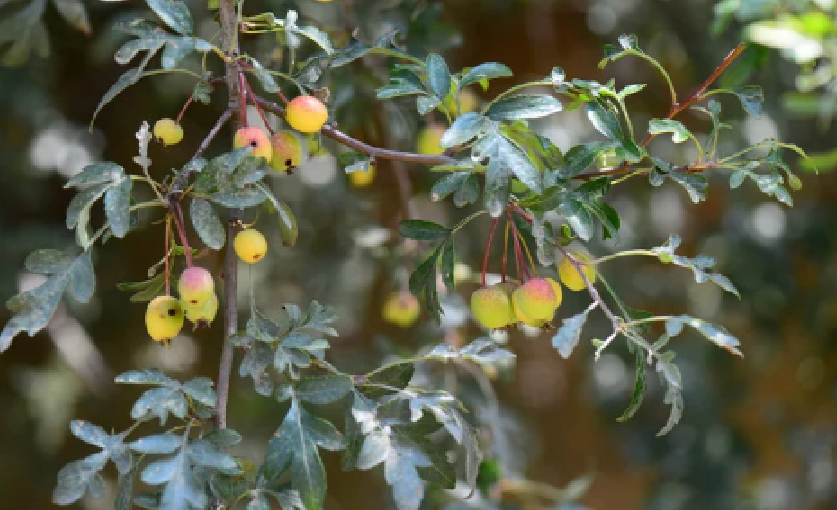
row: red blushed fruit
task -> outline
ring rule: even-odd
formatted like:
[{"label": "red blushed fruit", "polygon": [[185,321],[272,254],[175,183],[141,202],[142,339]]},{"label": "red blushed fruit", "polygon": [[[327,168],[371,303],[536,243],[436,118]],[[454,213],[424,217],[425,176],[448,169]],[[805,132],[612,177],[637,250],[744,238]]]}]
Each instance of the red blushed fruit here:
[{"label": "red blushed fruit", "polygon": [[214,293],[214,282],[211,273],[202,267],[192,266],[183,271],[178,282],[178,290],[181,300],[185,302],[188,306],[195,307],[203,305]]},{"label": "red blushed fruit", "polygon": [[264,157],[269,164],[272,158],[273,150],[269,139],[266,133],[261,129],[257,127],[247,127],[237,130],[234,139],[234,148],[251,147],[253,156],[260,157]]},{"label": "red blushed fruit", "polygon": [[328,113],[324,104],[318,98],[308,95],[302,95],[295,98],[288,103],[286,107],[285,119],[292,128],[303,133],[317,133],[323,126],[328,118]]},{"label": "red blushed fruit", "polygon": [[556,302],[556,296],[552,284],[545,279],[537,278],[528,281],[514,292],[512,296],[513,304],[526,316],[536,321],[543,320],[550,320],[554,314]]}]

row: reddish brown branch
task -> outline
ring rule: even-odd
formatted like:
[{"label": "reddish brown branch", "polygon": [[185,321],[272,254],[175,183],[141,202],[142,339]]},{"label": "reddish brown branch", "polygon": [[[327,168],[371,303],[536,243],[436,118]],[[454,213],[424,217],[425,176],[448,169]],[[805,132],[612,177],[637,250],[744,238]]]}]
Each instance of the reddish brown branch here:
[{"label": "reddish brown branch", "polygon": [[492,244],[495,232],[499,219],[500,218],[493,218],[484,254],[482,268],[481,279],[482,287],[486,287],[486,275],[487,271],[490,252],[490,248]]}]

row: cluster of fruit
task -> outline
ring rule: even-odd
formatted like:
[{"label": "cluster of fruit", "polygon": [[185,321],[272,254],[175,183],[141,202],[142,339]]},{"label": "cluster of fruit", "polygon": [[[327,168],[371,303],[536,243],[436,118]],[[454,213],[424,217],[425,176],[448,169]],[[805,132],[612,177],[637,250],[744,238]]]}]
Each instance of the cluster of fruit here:
[{"label": "cluster of fruit", "polygon": [[[533,278],[522,284],[517,282],[505,281],[475,291],[471,297],[471,310],[476,321],[486,328],[495,329],[519,323],[534,327],[542,327],[547,325],[562,302],[562,286],[552,278]],[[563,257],[559,263],[558,268],[559,279],[570,290],[577,291],[586,288],[586,284],[581,274],[569,257]],[[582,271],[591,284],[596,280],[596,272],[594,267],[585,263],[590,259],[584,252],[571,254],[583,263]]]},{"label": "cluster of fruit", "polygon": [[[287,173],[300,164],[302,159],[302,145],[294,133],[288,130],[280,130],[270,136],[260,127],[242,127],[235,133],[234,148],[251,147],[254,156],[265,158],[275,171]],[[285,119],[290,126],[297,131],[308,134],[319,132],[328,119],[327,108],[318,98],[308,95],[301,95],[288,102],[285,113]],[[172,145],[180,142],[184,134],[182,126],[174,120],[167,118],[156,121],[153,130],[154,136],[165,145]]]},{"label": "cluster of fruit", "polygon": [[[177,288],[180,299],[168,295],[158,296],[150,302],[146,310],[145,321],[147,330],[152,339],[165,345],[169,344],[172,338],[178,335],[187,319],[197,328],[209,326],[215,318],[219,305],[219,301],[215,291],[214,279],[209,271],[203,267],[191,266],[183,271],[178,281]],[[267,242],[263,235],[257,230],[250,228],[238,232],[232,245],[238,257],[246,263],[253,264],[264,258],[267,251]]]}]

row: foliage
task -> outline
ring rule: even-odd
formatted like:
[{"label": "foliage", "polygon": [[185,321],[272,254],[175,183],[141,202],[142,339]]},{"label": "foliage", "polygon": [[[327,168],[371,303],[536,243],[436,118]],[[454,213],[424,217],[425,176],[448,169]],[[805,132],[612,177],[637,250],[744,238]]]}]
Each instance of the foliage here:
[{"label": "foliage", "polygon": [[[692,94],[680,99],[665,68],[631,36],[621,35],[616,46],[607,46],[600,68],[625,58],[637,58],[659,71],[672,101],[667,116],[649,119],[641,137],[627,104],[644,84],[617,85],[569,77],[557,66],[539,80],[517,84],[500,92],[479,111],[462,112],[463,98],[471,86],[487,90],[494,80],[514,76],[510,67],[494,61],[453,71],[440,53],[430,51],[422,58],[402,48],[394,31],[369,44],[353,38],[340,47],[312,20],[301,21],[297,12],[246,14],[226,0],[220,2],[219,19],[241,29],[235,38],[217,44],[196,36],[192,14],[184,2],[146,0],[165,28],[144,19],[120,23],[116,29],[132,37],[115,52],[116,62],[127,65],[143,52],[139,64],[125,72],[103,96],[92,118],[142,78],[175,73],[193,78],[195,87],[180,116],[193,100],[209,103],[212,87],[226,82],[233,103],[208,132],[193,158],[163,178],[151,178],[148,152],[151,136],[147,122],[136,132],[140,150],[133,161],[142,172],[132,173],[113,161],[91,164],[65,184],[78,190],[68,208],[66,226],[75,232],[80,254],[38,249],[26,259],[26,270],[47,276],[40,286],[12,297],[6,305],[15,314],[0,333],[0,352],[21,332],[33,335],[45,327],[66,290],[75,301],[87,301],[94,291],[92,252],[96,246],[152,224],[138,211],[164,209],[165,231],[161,262],[149,269],[147,281],[120,284],[137,302],[168,293],[179,265],[191,266],[198,251],[191,248],[182,210],[187,203],[192,227],[208,250],[223,250],[243,224],[243,216],[277,215],[283,246],[294,247],[300,233],[294,213],[268,187],[269,162],[242,146],[207,160],[203,155],[227,121],[246,125],[248,102],[262,115],[283,115],[285,109],[262,95],[308,94],[327,99],[329,80],[364,57],[380,57],[388,66],[388,79],[375,90],[381,102],[408,100],[417,115],[438,115],[448,124],[439,141],[443,154],[421,155],[374,147],[354,139],[329,122],[315,138],[326,137],[354,150],[341,156],[347,172],[366,170],[376,158],[419,162],[441,175],[429,193],[434,202],[449,198],[457,208],[480,203],[479,209],[450,228],[425,219],[407,218],[399,224],[402,237],[435,245],[409,276],[409,290],[423,296],[426,310],[437,322],[442,319],[439,283],[450,293],[456,288],[456,234],[486,213],[493,221],[480,276],[485,286],[494,231],[502,220],[506,228],[500,279],[512,282],[506,267],[510,237],[517,281],[526,281],[566,257],[582,276],[585,265],[596,267],[598,283],[583,275],[591,303],[580,313],[564,316],[551,342],[562,358],[569,357],[582,340],[586,322],[597,309],[613,329],[604,340],[592,339],[596,360],[617,338],[624,338],[637,367],[634,393],[620,421],[635,415],[644,398],[648,365],[659,374],[671,413],[659,434],[669,433],[682,417],[685,403],[681,373],[667,344],[688,326],[719,347],[740,356],[739,341],[724,328],[688,315],[658,315],[629,308],[602,275],[602,264],[617,257],[647,256],[691,270],[698,283],[710,282],[738,296],[732,281],[714,271],[711,257],[678,255],[679,236],[651,250],[630,250],[586,261],[566,247],[618,236],[623,221],[608,200],[612,189],[632,177],[645,176],[653,187],[676,182],[695,204],[706,199],[709,188],[708,172],[729,172],[729,188],[738,188],[749,178],[761,192],[789,206],[800,182],[782,156],[788,150],[804,155],[795,145],[768,139],[732,152],[719,142],[728,128],[715,95],[735,95],[748,115],[759,116],[763,97],[759,87],[709,88],[742,50],[737,47]],[[398,508],[418,509],[429,485],[450,490],[461,480],[474,492],[488,449],[481,443],[480,425],[457,394],[413,380],[418,367],[448,363],[472,372],[483,382],[486,371],[512,362],[515,354],[482,336],[460,347],[446,343],[361,374],[347,373],[326,359],[338,315],[314,300],[305,308],[286,302],[282,318],[270,318],[255,308],[252,285],[249,317],[244,328],[227,331],[223,347],[243,349],[238,375],[252,378],[256,394],[274,399],[285,409],[260,466],[225,452],[243,438],[225,425],[228,374],[219,374],[217,393],[210,379],[201,377],[182,383],[154,369],[127,372],[115,378],[118,383],[148,385],[130,410],[134,424],[118,435],[79,420],[70,425],[75,436],[103,450],[65,467],[59,474],[53,502],[64,505],[104,491],[101,472],[111,460],[119,472],[118,508],[205,508],[212,504],[269,508],[269,496],[283,508],[322,509],[328,488],[322,451],[340,451],[344,470],[369,470],[380,466]],[[599,137],[562,150],[537,130],[537,119],[581,110]],[[288,72],[275,70],[260,53],[239,53],[237,36],[269,34],[292,56]],[[225,323],[235,324],[238,311],[235,258],[226,259]],[[651,152],[650,140],[659,137],[695,147],[685,163]],[[696,133],[675,117],[688,109],[706,116],[712,125],[709,133]],[[126,441],[138,428],[156,417],[162,430]],[[136,476],[154,491],[135,495]],[[213,74],[210,58],[224,64],[225,76]],[[324,408],[342,412],[342,431]],[[151,199],[143,201],[134,184],[148,186]],[[104,214],[91,213],[100,200]],[[91,234],[91,218],[102,220]],[[655,323],[664,331],[651,337]]]}]

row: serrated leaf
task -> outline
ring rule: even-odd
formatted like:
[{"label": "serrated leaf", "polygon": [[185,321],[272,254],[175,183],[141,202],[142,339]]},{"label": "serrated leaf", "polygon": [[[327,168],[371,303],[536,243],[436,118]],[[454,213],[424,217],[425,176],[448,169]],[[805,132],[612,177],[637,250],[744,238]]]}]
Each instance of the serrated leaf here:
[{"label": "serrated leaf", "polygon": [[493,120],[517,120],[541,118],[558,112],[562,110],[562,105],[557,99],[549,95],[541,94],[521,94],[502,99],[491,105],[489,109],[485,112],[486,116]]},{"label": "serrated leaf", "polygon": [[253,379],[256,391],[261,395],[268,396],[273,392],[273,383],[268,376],[266,372],[267,367],[273,363],[275,354],[271,347],[262,342],[253,342],[245,352],[239,367],[239,376],[244,377],[249,376]]},{"label": "serrated leaf", "polygon": [[208,201],[197,198],[193,198],[190,209],[190,217],[195,230],[203,242],[209,247],[215,250],[219,250],[224,246],[226,239],[226,232],[216,211]]},{"label": "serrated leaf", "polygon": [[645,367],[644,352],[638,347],[634,347],[635,367],[636,372],[634,388],[629,406],[616,421],[622,422],[626,421],[634,416],[641,406],[643,400],[646,387],[645,376]]},{"label": "serrated leaf", "polygon": [[390,394],[398,390],[406,388],[415,373],[415,367],[413,363],[409,362],[398,362],[381,367],[365,375],[362,383],[358,384],[358,388],[369,398],[377,398],[383,395]]},{"label": "serrated leaf", "polygon": [[54,313],[65,290],[69,289],[74,298],[81,302],[87,302],[92,296],[95,283],[90,252],[86,250],[77,257],[68,261],[66,265],[53,267],[54,272],[46,281],[34,289],[16,295],[6,303],[7,307],[15,313],[0,333],[0,352],[5,351],[10,345],[13,338],[19,333],[25,331],[32,336],[45,327]]},{"label": "serrated leaf", "polygon": [[595,233],[595,224],[591,215],[582,202],[572,199],[568,199],[559,204],[558,211],[565,219],[574,232],[583,240],[587,241],[591,239]]},{"label": "serrated leaf", "polygon": [[[705,337],[717,345],[734,354],[742,357],[742,354],[738,348],[740,344],[739,340],[728,332],[725,328],[715,325],[703,320],[686,315],[680,315],[669,319],[666,324],[667,331],[672,328],[679,333],[678,326],[681,330],[683,325],[687,325],[693,328],[699,332]],[[676,335],[668,333],[672,336]]]},{"label": "serrated leaf", "polygon": [[577,145],[568,150],[564,155],[564,164],[559,172],[562,178],[569,179],[581,173],[592,164],[599,157],[600,153],[612,147],[612,143],[597,141]]},{"label": "serrated leaf", "polygon": [[756,85],[746,85],[737,89],[730,91],[737,96],[741,103],[742,107],[747,113],[756,118],[760,117],[762,110],[762,105],[764,101],[764,95],[760,86]]},{"label": "serrated leaf", "polygon": [[704,175],[684,172],[672,172],[668,174],[670,178],[682,186],[688,192],[689,196],[693,203],[698,203],[701,201],[705,200],[708,189],[708,181]]},{"label": "serrated leaf", "polygon": [[279,477],[289,468],[292,487],[297,491],[306,508],[310,510],[321,509],[326,491],[326,474],[318,450],[318,446],[332,451],[342,449],[345,443],[339,432],[329,422],[308,414],[294,398],[284,421],[270,441],[264,463],[260,471],[260,477],[269,483]]},{"label": "serrated leaf", "polygon": [[215,445],[208,441],[198,439],[190,441],[187,447],[186,452],[189,458],[197,465],[202,466],[227,475],[236,475],[241,473],[241,469],[238,463],[232,456],[219,450]]},{"label": "serrated leaf", "polygon": [[251,59],[250,61],[253,67],[252,71],[253,73],[259,81],[262,87],[266,93],[273,94],[279,92],[280,88],[276,82],[275,78],[255,59]]},{"label": "serrated leaf", "polygon": [[436,267],[441,251],[437,248],[414,270],[409,279],[409,288],[412,293],[418,296],[423,294],[426,308],[431,315],[438,321],[442,310],[439,302],[436,278],[437,273]]},{"label": "serrated leaf", "polygon": [[414,219],[409,219],[401,222],[399,226],[399,233],[404,237],[417,240],[436,240],[445,238],[451,234],[451,230],[446,227],[437,224],[428,220]]},{"label": "serrated leaf", "polygon": [[52,495],[52,503],[65,506],[80,500],[88,491],[94,497],[101,497],[104,493],[104,482],[99,472],[104,467],[107,460],[107,454],[99,453],[90,456],[82,460],[69,463],[60,470],[57,476],[58,480]]}]

